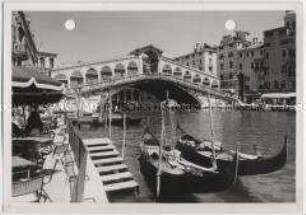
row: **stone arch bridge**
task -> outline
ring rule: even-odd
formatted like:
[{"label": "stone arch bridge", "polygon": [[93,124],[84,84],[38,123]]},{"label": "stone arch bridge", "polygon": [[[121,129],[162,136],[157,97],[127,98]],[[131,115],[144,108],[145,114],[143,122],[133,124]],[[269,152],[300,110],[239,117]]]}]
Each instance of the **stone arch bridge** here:
[{"label": "stone arch bridge", "polygon": [[66,94],[79,94],[85,97],[89,97],[93,95],[106,94],[115,94],[126,88],[133,88],[138,91],[147,92],[153,95],[160,100],[165,100],[167,90],[169,93],[169,97],[175,100],[179,103],[203,103],[203,98],[209,95],[213,98],[228,102],[231,102],[236,99],[220,91],[220,82],[217,75],[201,71],[194,68],[179,64],[172,59],[163,55],[161,50],[151,45],[133,50],[128,56],[107,61],[83,64],[53,70],[51,74],[54,78],[63,82],[66,86]]}]

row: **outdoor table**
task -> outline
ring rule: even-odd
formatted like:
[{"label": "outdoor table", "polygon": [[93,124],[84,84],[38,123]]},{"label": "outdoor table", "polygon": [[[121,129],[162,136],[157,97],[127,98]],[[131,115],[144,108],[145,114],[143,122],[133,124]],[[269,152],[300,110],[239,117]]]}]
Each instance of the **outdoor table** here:
[{"label": "outdoor table", "polygon": [[19,137],[13,138],[13,155],[23,154],[25,158],[26,157],[32,160],[36,159],[37,160],[41,158],[41,153],[44,149],[53,145],[53,140],[51,137],[43,136],[29,136],[27,137]]},{"label": "outdoor table", "polygon": [[13,156],[12,158],[12,162],[13,174],[15,169],[15,171],[18,170],[27,170],[27,177],[29,180],[30,176],[30,169],[31,167],[35,167],[36,165],[35,163],[29,160],[23,158],[19,156]]}]

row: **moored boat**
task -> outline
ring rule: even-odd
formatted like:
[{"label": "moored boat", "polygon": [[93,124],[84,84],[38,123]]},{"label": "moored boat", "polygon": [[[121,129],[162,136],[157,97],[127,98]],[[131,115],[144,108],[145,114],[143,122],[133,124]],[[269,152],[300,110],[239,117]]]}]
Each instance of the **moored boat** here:
[{"label": "moored boat", "polygon": [[[227,150],[222,147],[221,144],[212,144],[211,141],[207,141],[205,140],[201,141],[197,139],[191,135],[187,133],[179,127],[179,129],[184,133],[178,138],[176,148],[181,151],[183,157],[186,159],[199,165],[209,166],[209,162],[213,153],[212,146],[215,150],[215,155],[218,167],[222,168],[222,167],[234,162],[235,152],[232,150]],[[284,138],[284,143],[281,149],[278,153],[273,156],[264,156],[259,153],[252,155],[253,154],[238,153],[239,162],[238,175],[250,175],[270,173],[277,170],[281,169],[285,164],[287,160],[288,137],[286,134]]]},{"label": "moored boat", "polygon": [[[149,185],[153,188],[157,185],[157,175],[160,167],[161,171],[161,196],[174,195],[178,192],[187,192],[191,193],[204,192],[215,192],[225,190],[235,183],[237,178],[238,160],[236,159],[237,163],[230,163],[226,166],[220,169],[214,166],[206,167],[201,166],[182,158],[179,151],[171,148],[170,146],[166,146],[160,149],[160,141],[146,128],[144,136],[143,144],[141,144],[141,154],[139,158],[140,168],[141,173],[145,176]],[[162,158],[159,157],[161,151]]]}]

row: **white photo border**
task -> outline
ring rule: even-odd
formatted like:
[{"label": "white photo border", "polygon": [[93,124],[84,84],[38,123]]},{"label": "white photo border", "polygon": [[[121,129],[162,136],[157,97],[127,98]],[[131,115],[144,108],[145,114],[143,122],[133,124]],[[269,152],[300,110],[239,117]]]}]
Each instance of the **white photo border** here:
[{"label": "white photo border", "polygon": [[16,10],[29,11],[188,11],[233,11],[293,10],[296,12],[297,36],[296,40],[297,84],[297,103],[304,104],[306,96],[303,97],[303,91],[305,83],[303,71],[305,71],[305,58],[303,52],[303,47],[305,51],[305,6],[302,0],[294,1],[270,0],[269,2],[263,1],[201,1],[186,1],[175,2],[173,1],[161,2],[147,2],[131,1],[127,2],[121,1],[99,1],[83,3],[79,1],[10,1],[3,4],[4,37],[3,42],[3,75],[2,86],[3,103],[2,112],[3,150],[3,192],[3,208],[5,213],[38,213],[42,212],[47,213],[107,213],[105,214],[122,213],[140,214],[149,213],[174,213],[178,214],[203,213],[262,213],[292,213],[299,214],[303,213],[304,192],[303,175],[305,178],[305,159],[303,159],[303,151],[305,154],[305,147],[303,147],[303,111],[297,111],[296,122],[296,203],[199,203],[161,204],[143,203],[129,204],[106,204],[104,205],[88,203],[76,204],[59,204],[61,203],[41,204],[15,203],[11,202],[11,122],[11,109],[5,107],[11,107],[11,88],[12,84],[11,79],[11,12]]}]

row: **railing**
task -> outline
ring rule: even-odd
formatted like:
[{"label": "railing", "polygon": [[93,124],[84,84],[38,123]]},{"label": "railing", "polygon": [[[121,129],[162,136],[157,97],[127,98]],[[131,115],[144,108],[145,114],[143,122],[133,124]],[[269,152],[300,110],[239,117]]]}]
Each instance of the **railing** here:
[{"label": "railing", "polygon": [[87,161],[88,156],[88,152],[80,136],[76,130],[74,128],[73,123],[71,118],[66,118],[67,127],[68,129],[69,139],[69,143],[73,152],[74,156],[74,159],[78,169],[78,174],[76,178],[76,182],[74,187],[73,188],[71,199],[71,202],[82,202],[83,200],[84,192],[85,180]]},{"label": "railing", "polygon": [[159,73],[155,74],[138,74],[131,76],[115,77],[110,80],[103,81],[93,85],[86,85],[82,88],[81,93],[83,94],[90,93],[97,90],[108,89],[112,87],[116,87],[121,85],[126,84],[132,83],[136,81],[140,81],[150,79],[155,79],[168,81],[172,81],[177,83],[184,87],[191,88],[202,92],[209,93],[216,96],[231,100],[236,98],[234,98],[219,90],[214,89],[206,86],[201,83],[197,82],[193,82],[193,79],[187,79],[189,80],[184,79],[184,77],[171,76],[167,74]]}]

